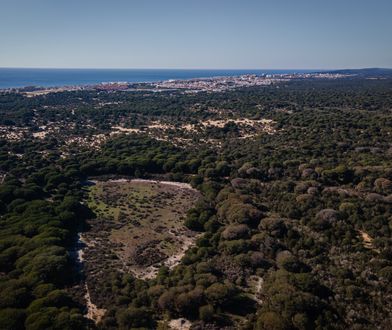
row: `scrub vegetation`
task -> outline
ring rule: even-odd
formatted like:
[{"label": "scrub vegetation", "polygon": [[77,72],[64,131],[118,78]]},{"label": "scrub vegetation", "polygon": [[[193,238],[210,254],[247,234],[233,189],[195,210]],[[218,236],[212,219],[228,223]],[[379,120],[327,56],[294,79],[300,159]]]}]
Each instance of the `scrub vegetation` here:
[{"label": "scrub vegetation", "polygon": [[[392,328],[392,143],[392,78],[368,79],[364,76],[331,80],[294,80],[277,85],[247,88],[225,92],[188,94],[175,91],[162,92],[82,91],[48,94],[28,98],[16,93],[0,94],[0,120],[3,134],[0,145],[0,329],[168,329],[181,326],[196,329],[386,329]],[[86,283],[91,301],[103,315],[99,320],[87,319]],[[193,187],[170,185],[166,181],[186,183]],[[150,127],[158,121],[171,127]],[[225,124],[205,126],[201,123],[216,122]],[[251,128],[246,120],[261,124]],[[46,135],[32,135],[45,129]],[[82,264],[76,256],[82,250]]]}]

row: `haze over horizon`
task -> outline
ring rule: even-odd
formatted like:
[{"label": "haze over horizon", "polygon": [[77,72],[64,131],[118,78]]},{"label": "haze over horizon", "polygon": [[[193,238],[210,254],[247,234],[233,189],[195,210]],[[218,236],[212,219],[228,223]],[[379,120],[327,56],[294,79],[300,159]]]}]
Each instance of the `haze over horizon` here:
[{"label": "haze over horizon", "polygon": [[335,69],[380,67],[392,68],[392,22],[389,17],[392,10],[392,2],[385,0],[377,1],[377,6],[368,1],[312,1],[308,0],[290,1],[265,1],[245,0],[240,2],[232,0],[167,1],[163,2],[154,0],[143,2],[117,0],[109,2],[101,0],[71,1],[55,1],[2,0],[2,9],[0,13],[0,67],[49,68],[65,68],[200,69]]}]

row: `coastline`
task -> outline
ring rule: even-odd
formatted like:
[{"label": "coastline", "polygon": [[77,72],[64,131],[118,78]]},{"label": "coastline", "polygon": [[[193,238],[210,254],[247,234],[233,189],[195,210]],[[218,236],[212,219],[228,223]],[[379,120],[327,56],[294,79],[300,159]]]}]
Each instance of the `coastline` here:
[{"label": "coastline", "polygon": [[245,75],[275,75],[312,73],[318,70],[270,70],[254,69],[234,70],[230,69],[226,70],[180,69],[70,69],[4,68],[0,68],[0,90],[21,89],[28,87],[33,88],[49,89],[62,88],[86,88],[101,84],[119,83],[134,84],[145,84],[162,82],[172,80],[182,81],[196,79],[212,79]]},{"label": "coastline", "polygon": [[257,75],[257,73],[227,76],[219,76],[203,77],[197,78],[193,77],[181,79],[173,79],[161,80],[154,82],[124,82],[126,81],[102,83],[86,85],[75,85],[59,87],[39,87],[31,86],[18,88],[0,89],[0,92],[7,93],[20,93],[27,97],[33,97],[45,95],[51,93],[71,92],[80,91],[117,92],[150,93],[173,92],[179,91],[180,93],[221,92],[242,88],[255,87],[264,87],[294,80],[317,79],[336,79],[353,77],[349,74],[321,72],[315,72],[311,73],[292,73],[264,74]]}]

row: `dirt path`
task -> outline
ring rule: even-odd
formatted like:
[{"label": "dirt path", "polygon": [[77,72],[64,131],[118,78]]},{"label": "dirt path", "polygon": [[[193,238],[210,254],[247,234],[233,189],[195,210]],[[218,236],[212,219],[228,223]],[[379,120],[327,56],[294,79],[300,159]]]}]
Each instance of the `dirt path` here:
[{"label": "dirt path", "polygon": [[164,264],[171,269],[173,268],[180,263],[181,259],[185,256],[186,251],[194,244],[198,236],[194,236],[196,237],[189,237],[183,238],[184,242],[179,252],[171,256],[165,260]]},{"label": "dirt path", "polygon": [[[85,283],[85,292],[86,292],[84,296],[86,303],[87,313],[86,311],[85,317],[92,320],[96,323],[100,322],[106,311],[105,309],[101,309],[99,308],[92,302],[89,290],[87,283]],[[77,261],[80,267],[79,267],[81,271],[82,271],[84,259],[84,252],[83,250],[86,245],[88,245],[86,241],[84,239],[81,233],[79,233],[77,242],[76,247],[77,257]]]},{"label": "dirt path", "polygon": [[86,292],[85,296],[87,312],[84,316],[92,320],[96,323],[100,322],[102,318],[106,312],[106,309],[101,309],[96,306],[91,300],[90,293],[87,284],[85,284],[85,288]]},{"label": "dirt path", "polygon": [[251,275],[247,282],[249,287],[251,288],[251,292],[249,294],[250,297],[260,305],[264,302],[260,298],[262,292],[264,281],[264,279],[262,277],[254,275]]},{"label": "dirt path", "polygon": [[[194,245],[196,240],[200,235],[198,235],[194,237],[189,237],[183,238],[184,243],[183,244],[178,252],[167,258],[163,263],[166,266],[170,269],[172,269],[179,264],[180,264],[181,260],[185,255],[187,250]],[[144,270],[144,271],[137,274],[134,274],[138,277],[145,280],[153,279],[158,274],[159,268],[152,266],[148,267]]]}]

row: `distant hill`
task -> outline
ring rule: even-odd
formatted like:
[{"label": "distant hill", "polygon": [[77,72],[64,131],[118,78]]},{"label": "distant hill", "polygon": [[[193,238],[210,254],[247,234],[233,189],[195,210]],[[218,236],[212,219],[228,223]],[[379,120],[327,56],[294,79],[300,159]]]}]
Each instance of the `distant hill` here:
[{"label": "distant hill", "polygon": [[365,68],[361,69],[345,69],[329,71],[328,73],[339,74],[348,74],[361,76],[366,77],[384,77],[389,76],[387,77],[392,77],[392,69],[386,68]]}]

